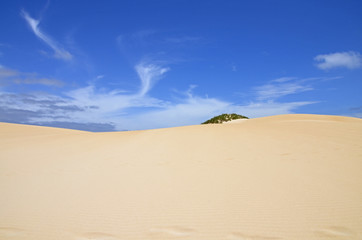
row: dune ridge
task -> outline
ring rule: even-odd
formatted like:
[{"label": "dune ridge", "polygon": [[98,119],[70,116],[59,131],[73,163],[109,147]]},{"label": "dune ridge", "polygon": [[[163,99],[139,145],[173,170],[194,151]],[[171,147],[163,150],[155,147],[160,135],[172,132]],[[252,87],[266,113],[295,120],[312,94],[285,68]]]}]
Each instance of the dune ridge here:
[{"label": "dune ridge", "polygon": [[16,124],[0,123],[0,239],[19,240],[51,240],[55,239],[86,240],[158,239],[203,240],[260,240],[277,239],[300,240],[358,240],[362,239],[362,120],[356,118],[320,115],[293,114],[253,119],[226,124],[201,125],[140,131],[97,133]]}]

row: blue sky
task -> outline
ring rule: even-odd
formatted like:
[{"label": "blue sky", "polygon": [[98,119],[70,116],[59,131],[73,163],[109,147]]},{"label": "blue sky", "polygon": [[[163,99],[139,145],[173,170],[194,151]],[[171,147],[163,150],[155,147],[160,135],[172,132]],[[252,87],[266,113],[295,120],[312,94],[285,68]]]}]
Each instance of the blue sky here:
[{"label": "blue sky", "polygon": [[94,1],[44,0],[0,1],[0,121],[6,122],[52,126],[94,131],[133,130],[158,128],[198,124],[218,114],[235,112],[253,118],[280,114],[297,113],[324,114],[362,117],[362,2],[358,0],[299,0],[292,1],[234,0],[154,0]]}]

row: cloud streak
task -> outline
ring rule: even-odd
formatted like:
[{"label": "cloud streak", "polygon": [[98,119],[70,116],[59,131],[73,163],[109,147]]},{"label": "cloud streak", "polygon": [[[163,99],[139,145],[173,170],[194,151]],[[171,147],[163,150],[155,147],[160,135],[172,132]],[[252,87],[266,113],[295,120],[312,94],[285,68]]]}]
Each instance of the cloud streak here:
[{"label": "cloud streak", "polygon": [[334,68],[340,68],[342,67],[350,69],[354,69],[362,67],[362,57],[360,53],[352,51],[348,51],[350,52],[338,52],[329,54],[325,54],[317,55],[314,59],[317,63],[316,65],[319,69],[326,70]]},{"label": "cloud streak", "polygon": [[295,94],[307,91],[313,90],[313,88],[309,86],[302,85],[300,82],[284,83],[277,83],[273,82],[275,83],[270,83],[260,86],[254,88],[256,92],[256,99],[261,101],[266,100],[273,100],[286,96],[286,95]]},{"label": "cloud streak", "polygon": [[64,60],[71,60],[73,56],[67,51],[61,47],[58,43],[41,31],[39,27],[40,21],[33,18],[24,10],[21,10],[21,15],[26,21],[32,30],[34,34],[51,48],[53,49],[54,53],[54,57]]},{"label": "cloud streak", "polygon": [[65,84],[61,81],[53,78],[49,78],[39,77],[35,74],[31,73],[25,73],[10,69],[0,65],[0,85],[18,84],[19,85],[42,85],[54,87],[61,87]]},{"label": "cloud streak", "polygon": [[43,78],[26,78],[22,79],[14,79],[14,83],[19,84],[31,84],[29,85],[35,84],[49,86],[60,87],[64,86],[64,83],[61,81],[55,79]]},{"label": "cloud streak", "polygon": [[19,74],[17,71],[7,68],[1,65],[0,66],[0,79],[16,76]]},{"label": "cloud streak", "polygon": [[141,81],[141,87],[139,93],[139,95],[143,96],[143,95],[147,94],[152,87],[156,82],[158,80],[168,71],[169,71],[169,68],[164,68],[153,64],[149,64],[142,62],[135,67],[135,68],[138,75]]}]

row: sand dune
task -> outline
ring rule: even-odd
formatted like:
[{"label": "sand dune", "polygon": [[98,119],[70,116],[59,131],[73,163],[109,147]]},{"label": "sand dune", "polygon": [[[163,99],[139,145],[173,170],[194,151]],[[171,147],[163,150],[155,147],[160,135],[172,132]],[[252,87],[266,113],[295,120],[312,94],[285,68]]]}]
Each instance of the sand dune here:
[{"label": "sand dune", "polygon": [[236,119],[234,120],[228,121],[226,122],[221,123],[223,124],[229,124],[240,123],[244,121],[247,121],[249,119]]},{"label": "sand dune", "polygon": [[362,119],[344,117],[311,115],[282,115],[243,121],[232,124],[204,125],[131,132],[94,133],[61,129],[0,123],[0,239],[19,240],[90,240],[174,240],[269,240],[276,239],[299,240],[353,240],[362,239]]}]

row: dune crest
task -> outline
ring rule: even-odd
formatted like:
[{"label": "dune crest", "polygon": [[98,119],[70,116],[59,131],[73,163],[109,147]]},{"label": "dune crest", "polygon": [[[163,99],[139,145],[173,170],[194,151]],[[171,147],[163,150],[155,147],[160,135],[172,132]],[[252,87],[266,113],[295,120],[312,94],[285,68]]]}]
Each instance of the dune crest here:
[{"label": "dune crest", "polygon": [[84,240],[146,240],[171,239],[204,240],[262,240],[275,239],[298,240],[315,239],[362,240],[362,119],[333,116],[296,114],[267,117],[225,124],[201,125],[141,131],[98,133],[4,123],[0,123],[0,239],[19,240],[51,240],[55,239]]}]

